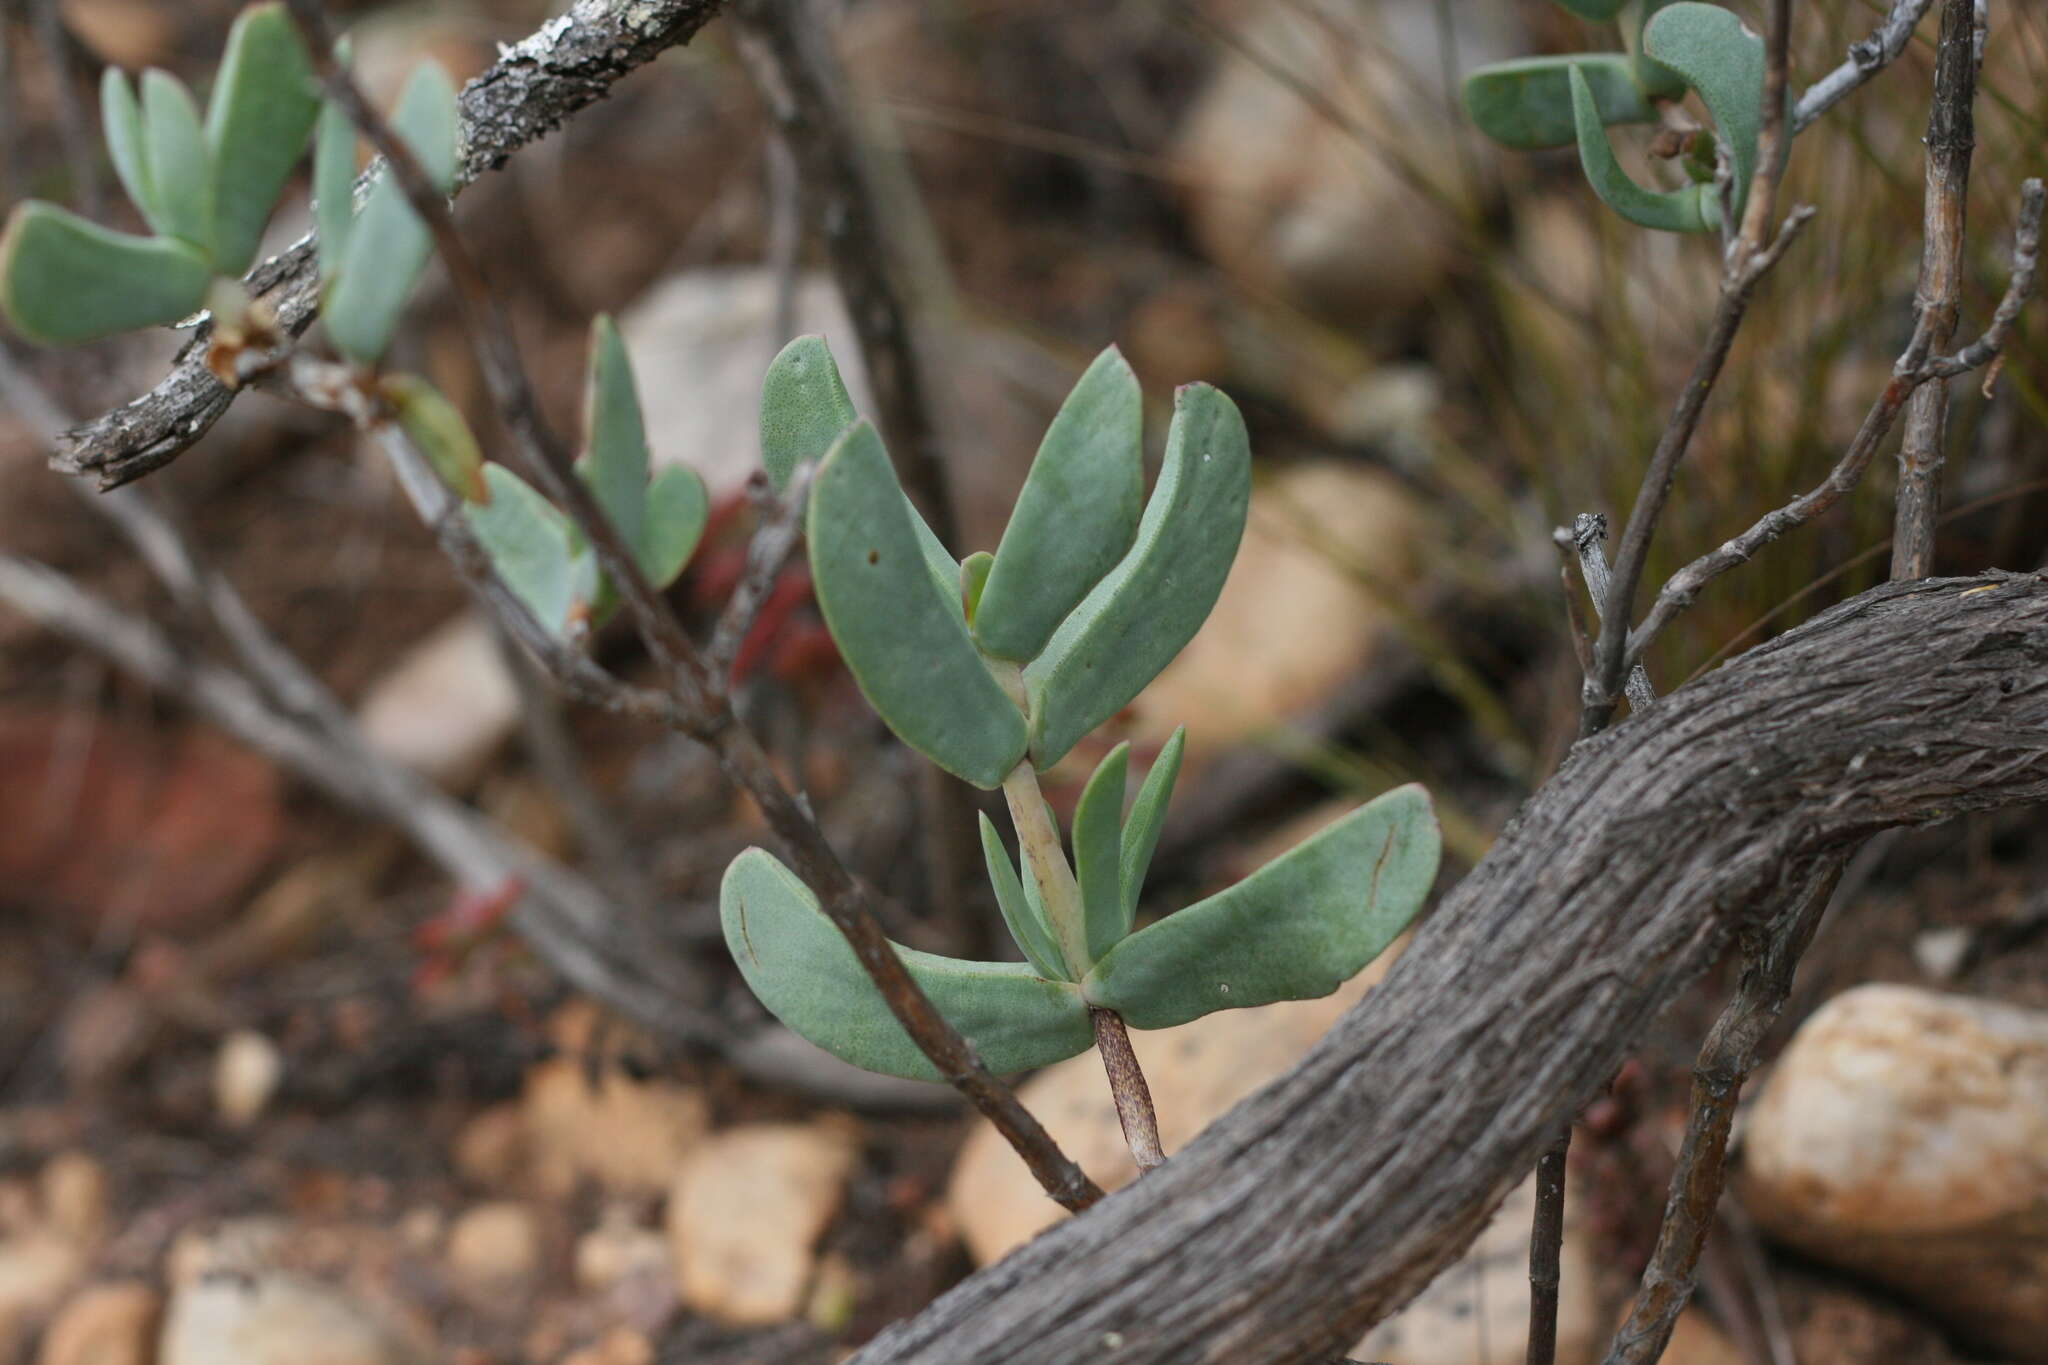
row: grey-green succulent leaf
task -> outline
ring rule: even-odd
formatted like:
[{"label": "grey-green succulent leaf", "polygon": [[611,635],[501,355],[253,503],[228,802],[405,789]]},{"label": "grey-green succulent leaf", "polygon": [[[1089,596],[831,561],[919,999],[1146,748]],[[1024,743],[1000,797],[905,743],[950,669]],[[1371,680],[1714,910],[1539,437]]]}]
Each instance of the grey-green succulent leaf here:
[{"label": "grey-green succulent leaf", "polygon": [[1130,702],[1186,645],[1214,607],[1241,540],[1249,499],[1249,445],[1242,417],[1231,400],[1209,385],[1194,384],[1178,391],[1163,466],[1130,551],[1061,624],[1041,654],[1024,670],[1032,717],[1031,758],[1041,771],[1058,761],[1078,740]]},{"label": "grey-green succulent leaf", "polygon": [[1556,0],[1559,5],[1580,17],[1593,22],[1605,22],[1613,20],[1628,0]]},{"label": "grey-green succulent leaf", "polygon": [[[336,348],[358,364],[375,365],[388,347],[406,303],[433,247],[428,227],[413,211],[396,179],[386,171],[376,182],[352,227],[337,276],[330,281],[323,319]],[[460,122],[453,88],[440,66],[427,61],[414,71],[391,120],[393,129],[406,142],[437,189],[445,194],[453,187]]]},{"label": "grey-green succulent leaf", "polygon": [[319,264],[323,278],[332,282],[341,271],[354,221],[353,187],[357,171],[357,129],[341,105],[330,101],[323,105],[317,121],[313,171],[313,197]]},{"label": "grey-green succulent leaf", "polygon": [[1597,196],[1624,219],[1648,228],[1678,232],[1706,232],[1719,224],[1718,205],[1711,186],[1690,185],[1671,191],[1650,191],[1637,184],[1618,163],[1601,122],[1590,86],[1582,73],[1574,67],[1569,74],[1582,170]]},{"label": "grey-green succulent leaf", "polygon": [[1143,499],[1142,400],[1138,379],[1115,346],[1105,349],[1077,382],[1046,432],[998,547],[975,620],[974,637],[987,653],[1021,663],[1036,658],[1060,623],[1128,552],[1138,524]]},{"label": "grey-green succulent leaf", "polygon": [[142,118],[148,179],[156,215],[149,221],[160,235],[177,239],[210,257],[212,251],[214,222],[213,177],[210,156],[197,105],[184,85],[168,72],[152,68],[142,75]]},{"label": "grey-green succulent leaf", "polygon": [[148,156],[140,105],[125,73],[119,67],[109,66],[103,72],[101,82],[101,107],[104,135],[115,170],[130,200],[146,220],[154,224],[158,214],[149,175]]},{"label": "grey-green succulent leaf", "polygon": [[643,573],[654,586],[661,589],[672,583],[688,563],[701,538],[708,519],[708,494],[702,478],[689,466],[673,465],[658,472],[647,484],[640,536],[635,553]]},{"label": "grey-green succulent leaf", "polygon": [[592,323],[585,391],[585,447],[577,468],[612,524],[629,545],[640,545],[650,465],[642,414],[630,360],[618,330],[608,315],[600,314]]},{"label": "grey-green succulent leaf", "polygon": [[979,812],[981,840],[989,877],[1002,916],[1013,940],[1039,974],[1053,980],[1072,980],[1035,898],[1028,896],[1008,853],[988,815]]},{"label": "grey-green succulent leaf", "polygon": [[822,459],[835,439],[859,417],[823,336],[806,334],[791,341],[776,355],[764,379],[760,407],[762,462],[775,490],[784,490],[798,465]]},{"label": "grey-green succulent leaf", "polygon": [[1499,144],[1523,150],[1568,146],[1576,140],[1576,131],[1569,75],[1575,66],[1584,72],[1603,125],[1652,122],[1656,111],[1638,83],[1632,59],[1616,54],[1578,54],[1567,56],[1541,56],[1497,63],[1475,69],[1465,80],[1462,92],[1464,106],[1477,127]]},{"label": "grey-green succulent leaf", "polygon": [[1221,893],[1177,912],[1125,938],[1094,966],[1081,985],[1087,1003],[1116,1010],[1134,1028],[1168,1028],[1220,1009],[1326,996],[1383,952],[1419,913],[1436,874],[1440,851],[1440,834],[1428,797],[1418,785],[1383,794]]},{"label": "grey-green succulent leaf", "polygon": [[215,269],[224,275],[239,276],[249,267],[286,181],[301,155],[321,107],[315,77],[300,36],[280,3],[266,3],[246,8],[231,27],[219,76],[210,96],[205,133],[212,160],[214,225],[211,244]]},{"label": "grey-green succulent leaf", "polygon": [[42,345],[71,345],[140,328],[171,323],[200,310],[214,274],[197,249],[177,240],[117,233],[48,203],[29,201],[17,206],[0,237],[0,308],[23,337]]},{"label": "grey-green succulent leaf", "polygon": [[1122,902],[1122,935],[1129,934],[1145,879],[1164,824],[1170,798],[1183,758],[1186,726],[1177,727],[1152,764],[1124,822],[1120,844],[1120,878]]},{"label": "grey-green succulent leaf", "polygon": [[503,582],[545,628],[561,634],[591,601],[595,586],[588,567],[589,553],[578,546],[568,521],[551,503],[510,469],[492,463],[483,469],[488,501],[465,507],[468,524]]},{"label": "grey-green succulent leaf", "polygon": [[1637,81],[1644,93],[1655,99],[1675,100],[1683,97],[1687,88],[1684,76],[1650,57],[1643,49],[1642,36],[1658,12],[1673,0],[1641,0],[1637,13],[1637,49],[1630,57]]},{"label": "grey-green succulent leaf", "polygon": [[412,375],[385,376],[378,387],[404,433],[442,481],[468,503],[487,504],[492,497],[481,451],[461,412],[427,381]]},{"label": "grey-green succulent leaf", "polygon": [[1084,788],[1075,810],[1072,834],[1076,876],[1081,897],[1087,949],[1092,964],[1129,933],[1130,923],[1125,915],[1121,876],[1121,836],[1130,744],[1121,742],[1104,758]]},{"label": "grey-green succulent leaf", "polygon": [[964,618],[971,628],[975,620],[988,576],[994,562],[994,556],[989,552],[978,550],[960,562],[960,589]]},{"label": "grey-green succulent leaf", "polygon": [[[770,1012],[798,1034],[844,1060],[868,1070],[918,1080],[939,1080],[939,1075],[896,1020],[842,935],[824,914],[809,889],[773,856],[758,848],[746,850],[729,866],[720,891],[725,938],[749,986]],[[1047,1065],[1084,1052],[1094,1041],[1088,1010],[1074,984],[1042,977],[1032,964],[975,962],[937,956],[891,945],[940,1014],[962,1033],[992,1073],[1004,1074]]]},{"label": "grey-green succulent leaf", "polygon": [[1717,137],[1729,154],[1734,205],[1731,221],[1739,219],[1756,163],[1765,67],[1764,43],[1731,10],[1696,0],[1683,0],[1662,7],[1645,26],[1642,39],[1645,55],[1676,72],[1698,92],[1714,122]]},{"label": "grey-green succulent leaf", "polygon": [[811,486],[807,531],[815,592],[833,639],[870,704],[900,739],[946,770],[983,789],[994,789],[1023,756],[1027,742],[1023,718],[991,674],[967,632],[959,600],[957,565],[942,578],[928,559],[917,528],[923,524],[905,498],[879,437],[864,419],[840,434]]}]

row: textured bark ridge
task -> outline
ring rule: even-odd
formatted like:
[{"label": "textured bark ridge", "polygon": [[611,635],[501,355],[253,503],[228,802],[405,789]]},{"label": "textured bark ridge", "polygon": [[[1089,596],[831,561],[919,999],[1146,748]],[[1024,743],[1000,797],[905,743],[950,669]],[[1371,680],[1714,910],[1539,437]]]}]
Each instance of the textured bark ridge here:
[{"label": "textured bark ridge", "polygon": [[1785,912],[1817,861],[1880,829],[2048,799],[2048,574],[1895,583],[1874,589],[1665,698],[1580,747],[1431,917],[1388,978],[1292,1072],[1242,1104],[1163,1167],[968,1281],[858,1354],[860,1365],[1269,1363],[1327,1359],[1407,1300],[1461,1252],[1571,1112],[1597,1092],[1664,1005],[1743,927]]},{"label": "textured bark ridge", "polygon": [[[570,116],[607,95],[612,84],[669,48],[687,42],[719,9],[719,0],[577,0],[570,10],[503,51],[498,61],[465,86],[459,97],[463,126],[458,188],[499,167],[516,151],[562,125]],[[145,395],[63,435],[52,462],[61,471],[94,477],[103,489],[120,486],[165,465],[206,434],[235,396],[208,372],[203,362],[210,328],[202,324],[180,352],[170,373]],[[280,255],[258,264],[246,280],[252,293],[267,299],[286,335],[296,338],[309,327],[317,312],[317,275],[313,238],[309,235]]]}]

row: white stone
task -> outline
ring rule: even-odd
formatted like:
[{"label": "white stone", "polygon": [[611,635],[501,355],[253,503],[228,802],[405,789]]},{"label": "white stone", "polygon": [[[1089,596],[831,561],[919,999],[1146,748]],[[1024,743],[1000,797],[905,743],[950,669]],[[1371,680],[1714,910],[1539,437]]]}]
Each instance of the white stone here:
[{"label": "white stone", "polygon": [[213,1081],[216,1110],[223,1123],[232,1129],[246,1127],[264,1111],[284,1076],[284,1058],[278,1047],[259,1031],[244,1029],[234,1031],[222,1040],[216,1054]]},{"label": "white stone", "polygon": [[418,1365],[418,1356],[397,1333],[365,1308],[323,1284],[298,1276],[275,1271],[252,1275],[225,1273],[206,1275],[175,1290],[166,1314],[159,1346],[158,1365]]},{"label": "white stone", "polygon": [[366,739],[378,752],[445,786],[469,783],[518,724],[519,696],[490,626],[476,613],[463,613],[415,646],[373,685],[359,707],[357,718]]},{"label": "white stone", "polygon": [[1869,985],[1843,993],[1806,1020],[1774,1067],[1747,1121],[1739,1190],[1752,1215],[1770,1234],[1819,1260],[1887,1284],[1946,1322],[1955,1335],[2021,1361],[2048,1362],[2048,1013],[1898,985]]}]

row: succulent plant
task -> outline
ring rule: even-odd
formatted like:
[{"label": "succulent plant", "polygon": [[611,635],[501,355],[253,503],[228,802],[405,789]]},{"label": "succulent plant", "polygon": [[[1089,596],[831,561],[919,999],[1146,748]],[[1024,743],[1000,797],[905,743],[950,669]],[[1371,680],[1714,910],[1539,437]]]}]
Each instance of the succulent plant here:
[{"label": "succulent plant", "polygon": [[[1731,10],[1694,0],[1637,0],[1639,42],[1635,54],[1585,53],[1522,59],[1479,68],[1464,82],[1464,105],[1477,126],[1498,142],[1522,150],[1577,144],[1584,174],[1597,196],[1630,222],[1662,230],[1692,232],[1731,230],[1739,219],[1758,155],[1764,69],[1763,43]],[[1605,130],[1611,125],[1656,122],[1658,102],[1680,99],[1688,89],[1697,91],[1714,124],[1712,154],[1697,146],[1682,163],[1690,182],[1672,190],[1651,190],[1639,185],[1619,166]],[[1589,20],[1613,20],[1625,6],[1606,0],[1559,0],[1567,9]]]},{"label": "succulent plant", "polygon": [[209,307],[233,323],[244,299],[237,279],[249,266],[285,182],[302,153],[320,107],[318,90],[305,49],[281,4],[249,7],[236,20],[204,115],[178,78],[156,68],[142,73],[140,99],[124,72],[109,67],[102,81],[102,114],[109,154],[122,185],[152,232],[150,236],[113,231],[49,203],[28,200],[15,209],[0,236],[0,309],[25,337],[45,345],[70,345],[144,327],[170,323]]},{"label": "succulent plant", "polygon": [[[980,827],[994,899],[1024,962],[973,962],[897,948],[911,974],[996,1073],[1033,1068],[1085,1051],[1093,1042],[1090,1008],[1112,1010],[1136,1028],[1165,1028],[1217,1010],[1327,994],[1377,956],[1415,916],[1436,874],[1440,838],[1427,795],[1414,785],[1382,795],[1230,888],[1134,931],[1137,907],[1183,754],[1184,731],[1164,746],[1125,812],[1130,745],[1120,743],[1097,765],[1074,810],[1069,858],[1035,777],[1123,707],[1186,645],[1212,609],[1239,546],[1250,492],[1246,428],[1231,400],[1204,384],[1179,390],[1161,472],[1149,500],[1142,493],[1142,401],[1136,377],[1114,347],[1101,353],[1075,386],[1044,437],[996,550],[955,562],[905,496],[875,427],[858,417],[822,339],[792,341],[772,365],[762,391],[762,448],[771,478],[785,485],[798,463],[817,460],[807,520],[813,580],[827,624],[861,691],[894,733],[933,762],[977,787],[1005,791],[1024,857],[1021,872],[987,816]],[[720,896],[726,940],[756,996],[791,1029],[853,1064],[902,1077],[937,1079],[810,890],[771,853],[751,848],[730,864]]]}]

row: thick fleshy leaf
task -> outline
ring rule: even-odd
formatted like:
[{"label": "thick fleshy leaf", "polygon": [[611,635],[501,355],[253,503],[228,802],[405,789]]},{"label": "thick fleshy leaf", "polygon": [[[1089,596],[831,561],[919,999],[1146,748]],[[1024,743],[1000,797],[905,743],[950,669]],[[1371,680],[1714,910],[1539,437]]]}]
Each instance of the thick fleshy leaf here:
[{"label": "thick fleshy leaf", "polygon": [[319,262],[323,282],[330,284],[339,275],[354,222],[353,188],[357,172],[357,129],[340,105],[329,100],[322,108],[316,129],[313,174],[313,207],[315,216]]},{"label": "thick fleshy leaf", "polygon": [[109,66],[104,70],[101,81],[101,109],[104,135],[115,170],[130,200],[146,221],[155,222],[156,210],[149,175],[146,145],[140,105],[125,73],[119,67]]},{"label": "thick fleshy leaf", "polygon": [[413,375],[395,375],[384,378],[379,387],[402,430],[444,483],[469,503],[487,503],[491,496],[480,448],[460,411],[429,383]]},{"label": "thick fleshy leaf", "polygon": [[1520,150],[1570,146],[1576,138],[1569,74],[1574,65],[1585,73],[1603,125],[1651,121],[1656,112],[1637,83],[1630,58],[1609,54],[1582,54],[1571,56],[1544,56],[1504,62],[1478,68],[1463,82],[1463,103],[1474,124],[1495,141]]},{"label": "thick fleshy leaf", "polygon": [[29,201],[17,207],[0,236],[0,307],[23,337],[43,345],[69,345],[140,328],[174,322],[200,309],[213,275],[199,251],[176,240],[117,233],[48,203]]},{"label": "thick fleshy leaf", "polygon": [[1654,98],[1675,100],[1683,97],[1687,88],[1684,76],[1650,57],[1642,48],[1643,33],[1658,12],[1673,0],[1640,0],[1637,11],[1637,49],[1630,58],[1637,82],[1645,94]]},{"label": "thick fleshy leaf", "polygon": [[1680,232],[1709,232],[1719,222],[1718,207],[1710,186],[1690,185],[1667,193],[1643,189],[1619,166],[1599,117],[1591,90],[1582,73],[1575,69],[1569,73],[1582,170],[1597,196],[1624,219],[1652,229]]},{"label": "thick fleshy leaf", "polygon": [[676,465],[665,468],[646,484],[640,537],[635,552],[643,573],[658,588],[671,584],[687,564],[701,539],[708,517],[708,495],[702,478],[689,466]]},{"label": "thick fleshy leaf", "polygon": [[184,85],[168,72],[152,68],[142,75],[142,107],[144,143],[152,199],[157,212],[150,222],[160,235],[176,238],[210,255],[212,247],[214,216],[212,167],[197,105]]},{"label": "thick fleshy leaf", "polygon": [[1435,878],[1440,852],[1439,829],[1427,795],[1418,785],[1383,794],[1228,889],[1132,934],[1110,951],[1085,978],[1082,990],[1089,1003],[1116,1010],[1134,1027],[1164,1029],[1221,1009],[1326,996],[1379,955],[1417,915]]},{"label": "thick fleshy leaf", "polygon": [[1595,22],[1605,22],[1614,19],[1628,0],[1556,0],[1562,7],[1583,18]]},{"label": "thick fleshy leaf", "polygon": [[[397,181],[387,172],[378,179],[353,225],[337,277],[333,279],[323,315],[328,333],[338,350],[360,364],[373,365],[383,356],[432,247],[430,231],[413,211]],[[454,91],[444,70],[430,61],[415,69],[391,121],[395,131],[405,140],[436,187],[444,193],[453,187],[459,123]]]},{"label": "thick fleshy leaf", "polygon": [[1765,68],[1764,44],[1760,36],[1750,31],[1735,13],[1718,5],[1684,0],[1662,7],[1645,26],[1642,41],[1646,55],[1681,75],[1699,94],[1714,122],[1717,137],[1730,155],[1735,217],[1739,217],[1756,164]]},{"label": "thick fleshy leaf", "polygon": [[965,628],[957,586],[957,567],[941,581],[928,561],[915,526],[920,523],[904,496],[873,425],[862,420],[841,434],[817,475],[811,493],[807,529],[815,592],[832,636],[870,704],[901,739],[946,770],[984,789],[995,789],[1025,753],[1024,719],[992,676]]},{"label": "thick fleshy leaf", "polygon": [[1096,962],[1127,934],[1131,925],[1125,915],[1121,881],[1121,834],[1130,745],[1126,742],[1116,746],[1101,762],[1083,790],[1074,815],[1072,833],[1076,877],[1080,891],[1089,959]]},{"label": "thick fleshy leaf", "polygon": [[213,255],[217,271],[240,276],[249,266],[287,178],[302,154],[321,105],[315,77],[300,36],[280,3],[265,3],[244,10],[230,30],[221,70],[210,96],[205,133],[212,157],[214,214]]},{"label": "thick fleshy leaf", "polygon": [[614,526],[629,544],[639,544],[649,473],[649,458],[640,405],[628,353],[610,315],[599,314],[592,324],[585,387],[585,448],[577,467]]},{"label": "thick fleshy leaf", "polygon": [[1131,701],[1188,642],[1214,607],[1241,540],[1249,498],[1249,448],[1244,423],[1234,404],[1214,387],[1195,383],[1179,390],[1163,466],[1131,550],[1059,627],[1041,655],[1024,669],[1033,720],[1032,759],[1040,770],[1050,767],[1080,739]]},{"label": "thick fleshy leaf", "polygon": [[1186,731],[1185,724],[1175,730],[1151,766],[1126,819],[1121,835],[1120,872],[1124,933],[1128,935],[1154,851],[1163,828],[1169,801],[1182,761]]},{"label": "thick fleshy leaf", "polygon": [[764,467],[777,491],[785,488],[798,464],[822,459],[841,432],[859,417],[822,335],[805,335],[792,340],[777,354],[764,379],[760,407],[761,448]]},{"label": "thick fleshy leaf", "polygon": [[987,653],[1021,663],[1036,657],[1061,622],[1130,549],[1143,503],[1142,401],[1138,379],[1115,346],[1105,349],[1076,383],[1044,437],[1001,540],[975,619],[974,636]]},{"label": "thick fleshy leaf", "polygon": [[1001,913],[1013,940],[1040,974],[1054,980],[1070,980],[1049,927],[1028,895],[990,817],[984,812],[979,814],[981,839],[990,881]]},{"label": "thick fleshy leaf", "polygon": [[[742,853],[728,868],[720,894],[725,938],[747,982],[769,1011],[795,1032],[846,1061],[869,1070],[912,1079],[937,1080],[940,1076],[898,1023],[845,940],[800,878],[758,847]],[[1039,1067],[1082,1053],[1094,1042],[1091,1022],[1077,986],[1044,978],[1028,963],[975,962],[937,956],[891,945],[942,1016],[967,1038],[985,1065],[998,1075]]]},{"label": "thick fleshy leaf", "polygon": [[960,562],[960,591],[965,618],[971,627],[976,615],[978,608],[994,558],[990,552],[982,551],[971,554]]},{"label": "thick fleshy leaf", "polygon": [[579,557],[568,520],[548,500],[507,467],[490,463],[483,469],[489,497],[486,505],[470,505],[465,509],[470,527],[504,582],[546,628],[561,633],[591,597],[593,586],[578,559],[588,560],[587,551]]}]

